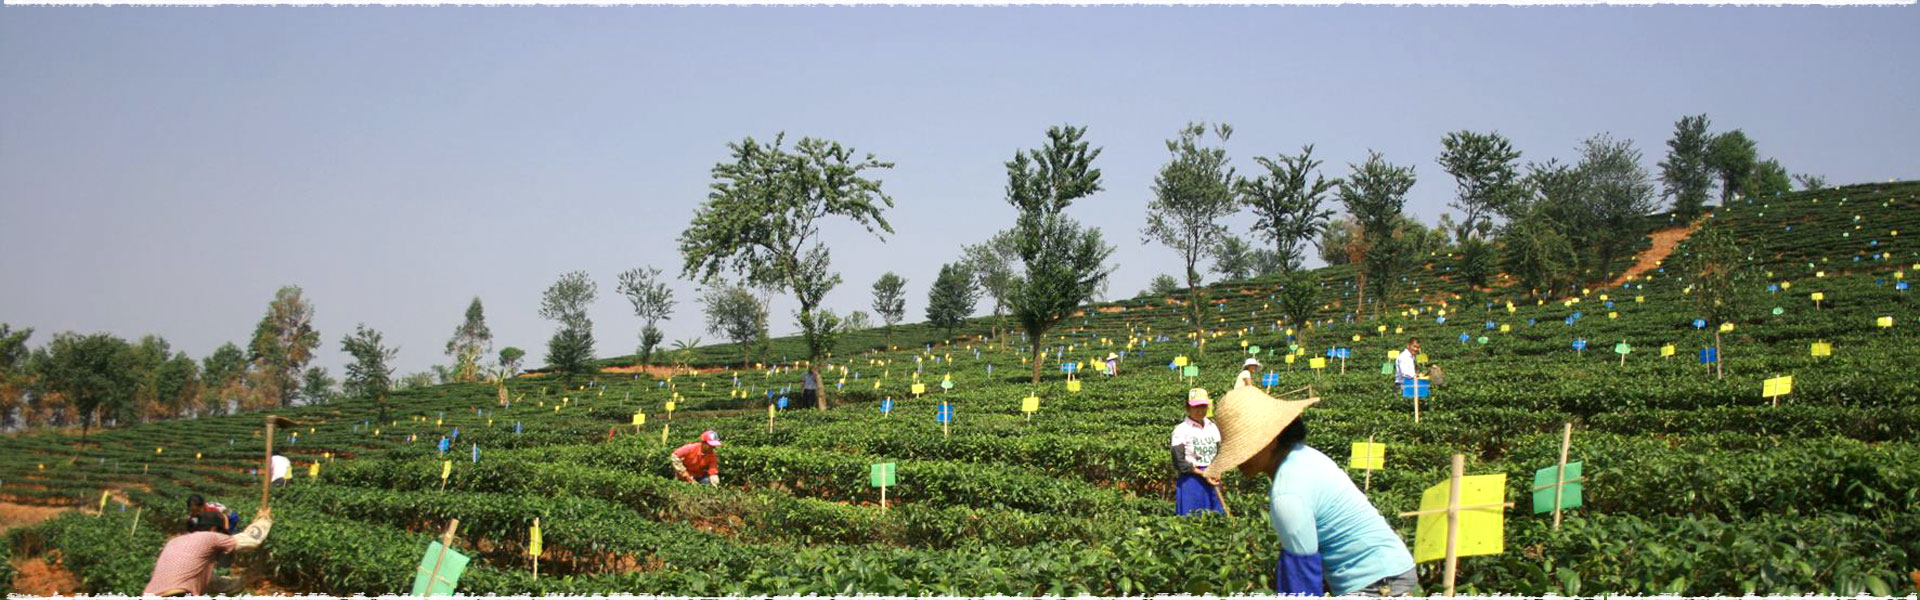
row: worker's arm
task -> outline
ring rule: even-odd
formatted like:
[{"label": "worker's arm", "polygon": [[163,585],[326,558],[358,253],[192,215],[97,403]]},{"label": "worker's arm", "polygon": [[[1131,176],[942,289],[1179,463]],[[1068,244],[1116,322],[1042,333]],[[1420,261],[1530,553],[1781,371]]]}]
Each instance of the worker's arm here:
[{"label": "worker's arm", "polygon": [[686,467],[681,457],[676,453],[670,455],[671,461],[678,478],[690,482],[694,481],[693,477]]},{"label": "worker's arm", "polygon": [[1174,468],[1177,474],[1189,474],[1204,475],[1194,467],[1187,457],[1187,453],[1188,445],[1183,445],[1170,446]]},{"label": "worker's arm", "polygon": [[1319,596],[1324,593],[1323,566],[1318,547],[1317,528],[1312,511],[1298,495],[1281,494],[1274,497],[1271,506],[1271,520],[1281,542],[1282,552],[1277,565],[1275,587],[1276,593],[1284,595],[1293,594]]},{"label": "worker's arm", "polygon": [[232,550],[236,552],[250,550],[261,545],[267,537],[273,523],[270,508],[263,508],[245,530],[237,535],[233,536],[234,546]]}]

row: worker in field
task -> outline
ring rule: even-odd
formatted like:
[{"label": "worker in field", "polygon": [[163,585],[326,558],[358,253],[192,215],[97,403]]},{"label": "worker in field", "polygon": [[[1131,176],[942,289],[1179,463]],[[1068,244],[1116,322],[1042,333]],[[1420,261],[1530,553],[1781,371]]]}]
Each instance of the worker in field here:
[{"label": "worker in field", "polygon": [[1218,401],[1214,411],[1221,434],[1221,446],[1205,476],[1216,486],[1224,472],[1237,468],[1243,476],[1270,475],[1270,521],[1279,538],[1282,551],[1276,566],[1275,590],[1278,594],[1324,595],[1403,596],[1415,593],[1417,582],[1413,559],[1405,544],[1338,464],[1305,443],[1308,428],[1300,418],[1302,411],[1319,399],[1277,400],[1256,387],[1235,389]]},{"label": "worker in field", "polygon": [[1183,515],[1203,511],[1222,512],[1222,503],[1217,491],[1204,477],[1218,450],[1220,439],[1219,429],[1207,417],[1211,401],[1205,388],[1194,388],[1189,391],[1186,410],[1186,419],[1175,427],[1170,443],[1174,470],[1176,474],[1175,502],[1176,514]]},{"label": "worker in field", "polygon": [[701,434],[699,440],[682,446],[671,453],[671,459],[677,478],[690,483],[702,483],[712,486],[718,486],[717,454],[715,449],[723,444],[714,430],[708,430]]},{"label": "worker in field", "polygon": [[271,468],[270,485],[277,486],[285,485],[291,481],[291,463],[289,459],[283,456],[275,454],[271,458]]},{"label": "worker in field", "polygon": [[1104,373],[1109,377],[1117,375],[1117,367],[1119,360],[1119,355],[1114,352],[1110,352],[1105,361],[1106,368]]},{"label": "worker in field", "polygon": [[187,532],[173,538],[165,544],[142,595],[163,597],[196,596],[237,591],[237,580],[227,579],[216,581],[213,576],[215,565],[223,556],[256,548],[265,540],[272,525],[271,508],[261,508],[245,531],[235,536],[215,531],[227,520],[204,510],[189,519]]},{"label": "worker in field", "polygon": [[1420,343],[1418,339],[1410,337],[1406,346],[1397,356],[1394,382],[1396,391],[1404,387],[1409,380],[1416,379],[1419,375],[1416,370],[1416,359],[1420,351]]},{"label": "worker in field", "polygon": [[1248,357],[1243,364],[1243,368],[1236,377],[1234,389],[1239,389],[1245,387],[1251,387],[1255,385],[1254,374],[1263,366],[1256,358]]},{"label": "worker in field", "polygon": [[217,521],[212,531],[229,534],[237,528],[239,516],[229,510],[222,504],[206,501],[202,495],[197,493],[190,495],[187,501],[189,520],[204,513],[208,513],[214,516],[213,520]]},{"label": "worker in field", "polygon": [[801,401],[802,406],[809,408],[813,408],[817,407],[818,399],[819,381],[818,376],[810,365],[807,370],[803,371],[803,375]]}]

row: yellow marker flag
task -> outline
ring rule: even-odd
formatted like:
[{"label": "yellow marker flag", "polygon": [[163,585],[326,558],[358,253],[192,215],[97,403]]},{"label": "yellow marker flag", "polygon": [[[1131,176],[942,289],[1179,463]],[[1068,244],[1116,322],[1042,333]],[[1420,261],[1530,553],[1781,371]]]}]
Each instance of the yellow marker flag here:
[{"label": "yellow marker flag", "polygon": [[673,412],[676,408],[676,402],[672,401],[667,401],[664,406],[665,410],[668,412]]},{"label": "yellow marker flag", "polygon": [[918,395],[924,394],[925,390],[925,385],[921,383],[913,383],[910,388],[911,394]]},{"label": "yellow marker flag", "polygon": [[1395,350],[1386,350],[1386,359],[1390,361],[1397,360],[1398,355],[1399,351]]},{"label": "yellow marker flag", "polygon": [[1816,342],[1811,345],[1811,355],[1816,357],[1823,356],[1832,356],[1832,347],[1831,343],[1825,342]]},{"label": "yellow marker flag", "polygon": [[1037,412],[1039,405],[1039,398],[1036,396],[1029,396],[1022,399],[1022,412],[1030,413]]},{"label": "yellow marker flag", "polygon": [[1383,334],[1387,332],[1387,326],[1383,325],[1379,325],[1377,328],[1377,332]]},{"label": "yellow marker flag", "polygon": [[1326,365],[1326,361],[1324,357],[1316,357],[1309,359],[1309,367],[1316,370],[1324,369]]},{"label": "yellow marker flag", "polygon": [[1353,442],[1349,468],[1379,470],[1384,468],[1385,443]]},{"label": "yellow marker flag", "polygon": [[1723,333],[1730,332],[1734,330],[1734,324],[1729,322],[1730,323],[1722,323],[1719,327],[1719,331]]},{"label": "yellow marker flag", "polygon": [[1189,360],[1187,356],[1181,355],[1175,357],[1173,361],[1176,366],[1184,367],[1189,364]]},{"label": "yellow marker flag", "polygon": [[1824,292],[1814,292],[1810,294],[1810,298],[1815,301],[1821,301],[1825,300],[1825,296]]},{"label": "yellow marker flag", "polygon": [[[1496,506],[1489,508],[1459,511],[1456,556],[1490,555],[1504,553],[1504,507]],[[1448,504],[1450,483],[1443,481],[1423,491],[1420,511],[1437,510],[1441,512],[1418,516],[1414,559],[1417,563],[1445,559],[1448,518],[1445,512]],[[1498,505],[1504,502],[1505,474],[1465,476],[1461,480],[1460,506]]]},{"label": "yellow marker flag", "polygon": [[1877,326],[1881,328],[1891,328],[1894,323],[1892,316],[1881,316],[1876,321]]},{"label": "yellow marker flag", "polygon": [[1791,393],[1793,380],[1791,376],[1784,376],[1785,377],[1770,378],[1763,381],[1763,397],[1770,398],[1787,395]]},{"label": "yellow marker flag", "polygon": [[163,453],[164,449],[163,447],[156,447],[155,454],[159,454]]},{"label": "yellow marker flag", "polygon": [[196,452],[195,457],[196,460],[200,460],[202,457],[202,453],[198,452]]},{"label": "yellow marker flag", "polygon": [[445,460],[443,463],[443,467],[441,471],[440,477],[443,481],[446,481],[450,475],[452,460]]},{"label": "yellow marker flag", "polygon": [[540,527],[536,519],[530,530],[530,540],[528,548],[529,555],[533,557],[539,557],[543,555],[543,536]]},{"label": "yellow marker flag", "polygon": [[1617,319],[1619,313],[1615,312],[1609,312],[1608,314],[1608,318],[1611,319]]},{"label": "yellow marker flag", "polygon": [[1081,380],[1076,379],[1067,381],[1067,390],[1070,392],[1076,393],[1080,391],[1082,387],[1082,383]]},{"label": "yellow marker flag", "polygon": [[1293,354],[1286,354],[1284,358],[1285,363],[1290,365],[1294,363],[1297,355]]},{"label": "yellow marker flag", "polygon": [[1416,362],[1419,364],[1427,364],[1429,360],[1429,356],[1424,352],[1416,355]]},{"label": "yellow marker flag", "polygon": [[1676,347],[1671,344],[1661,346],[1660,351],[1660,356],[1665,357],[1676,355]]},{"label": "yellow marker flag", "polygon": [[309,466],[308,473],[310,478],[317,478],[319,475],[321,465],[317,461]]},{"label": "yellow marker flag", "polygon": [[1511,326],[1508,324],[1500,324],[1499,331],[1503,333],[1507,333],[1511,331]]},{"label": "yellow marker flag", "polygon": [[1396,326],[1394,329],[1395,334],[1398,334],[1403,333],[1403,328],[1401,327]]},{"label": "yellow marker flag", "polygon": [[1644,303],[1645,301],[1645,297],[1643,296],[1636,296],[1635,298],[1635,302],[1638,303]]},{"label": "yellow marker flag", "polygon": [[645,424],[646,416],[644,413],[635,413],[632,417],[632,426],[640,426]]},{"label": "yellow marker flag", "polygon": [[104,511],[109,499],[109,491],[103,490],[100,501],[100,509],[103,513]]}]

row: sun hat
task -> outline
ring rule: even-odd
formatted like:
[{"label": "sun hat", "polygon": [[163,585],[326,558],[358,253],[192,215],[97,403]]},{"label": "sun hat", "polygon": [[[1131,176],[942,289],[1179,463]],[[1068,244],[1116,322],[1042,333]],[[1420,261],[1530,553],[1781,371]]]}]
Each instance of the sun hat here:
[{"label": "sun hat", "polygon": [[1213,404],[1207,391],[1203,388],[1192,388],[1189,392],[1187,404],[1189,407],[1196,406],[1207,406]]},{"label": "sun hat", "polygon": [[710,430],[706,430],[701,436],[701,440],[710,446],[717,447],[723,445],[718,436],[717,432]]},{"label": "sun hat", "polygon": [[1243,463],[1268,445],[1309,406],[1319,401],[1317,395],[1298,400],[1285,400],[1274,398],[1258,388],[1249,386],[1235,389],[1223,396],[1215,405],[1214,420],[1221,433],[1220,449],[1207,469],[1211,473],[1224,473]]},{"label": "sun hat", "polygon": [[1262,364],[1255,358],[1250,357],[1245,360],[1242,366],[1261,366]]},{"label": "sun hat", "polygon": [[1110,352],[1106,359],[1109,360],[1113,360],[1118,358],[1118,353]]}]

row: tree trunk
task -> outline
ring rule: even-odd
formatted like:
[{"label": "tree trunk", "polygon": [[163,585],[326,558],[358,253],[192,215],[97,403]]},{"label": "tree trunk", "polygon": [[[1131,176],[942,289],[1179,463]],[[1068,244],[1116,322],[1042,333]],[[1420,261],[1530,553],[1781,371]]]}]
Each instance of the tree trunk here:
[{"label": "tree trunk", "polygon": [[1031,349],[1032,361],[1032,369],[1031,384],[1040,384],[1042,371],[1041,367],[1044,357],[1041,341],[1044,331],[1035,331],[1029,328],[1028,332],[1032,345]]},{"label": "tree trunk", "polygon": [[1714,366],[1717,379],[1724,379],[1724,372],[1723,368],[1724,362],[1724,356],[1721,350],[1721,333],[1716,326],[1715,339],[1715,357]]},{"label": "tree trunk", "polygon": [[1194,267],[1193,262],[1189,261],[1186,270],[1186,275],[1189,292],[1189,312],[1194,332],[1196,348],[1203,340],[1200,305],[1202,301],[1200,288],[1198,284],[1198,274]]},{"label": "tree trunk", "polygon": [[815,392],[817,409],[824,410],[828,408],[828,399],[819,372],[817,357],[810,357],[809,362],[809,370],[816,385]]}]

